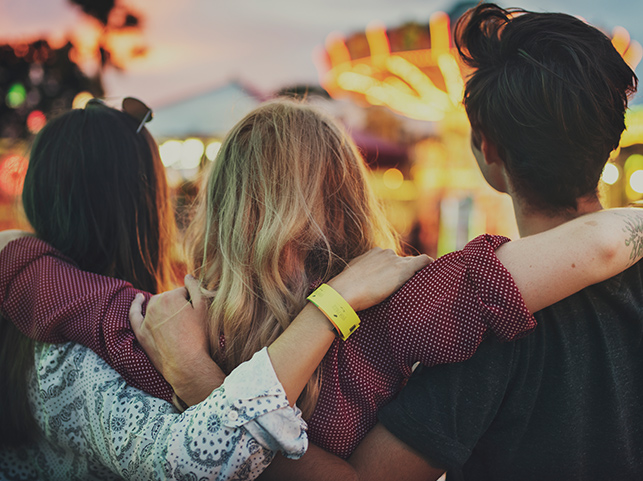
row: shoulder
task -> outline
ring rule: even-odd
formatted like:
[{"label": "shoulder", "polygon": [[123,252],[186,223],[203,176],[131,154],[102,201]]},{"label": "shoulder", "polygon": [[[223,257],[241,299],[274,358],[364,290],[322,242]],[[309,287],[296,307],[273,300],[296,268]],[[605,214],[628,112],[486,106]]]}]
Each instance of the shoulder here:
[{"label": "shoulder", "polygon": [[26,231],[18,230],[14,229],[12,230],[8,230],[0,231],[0,250],[4,249],[9,243],[15,240],[25,237],[33,237],[33,234]]}]

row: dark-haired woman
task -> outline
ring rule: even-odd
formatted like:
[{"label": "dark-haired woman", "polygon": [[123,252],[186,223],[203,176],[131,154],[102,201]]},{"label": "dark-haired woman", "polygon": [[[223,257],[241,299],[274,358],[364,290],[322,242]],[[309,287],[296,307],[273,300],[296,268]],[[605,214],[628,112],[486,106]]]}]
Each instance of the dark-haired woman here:
[{"label": "dark-haired woman", "polygon": [[[143,117],[137,118],[93,100],[85,110],[73,110],[51,120],[37,136],[32,147],[22,196],[25,213],[36,235],[53,246],[84,270],[126,280],[145,292],[160,292],[176,286],[173,262],[179,260],[174,254],[175,223],[164,170],[155,141],[144,127]],[[26,372],[33,363],[33,342],[19,333],[8,320],[0,319],[2,349],[0,361],[2,392],[13,394],[0,397],[1,444],[18,443],[32,438],[35,431],[26,398]],[[123,103],[128,106],[142,104],[133,98]]]}]

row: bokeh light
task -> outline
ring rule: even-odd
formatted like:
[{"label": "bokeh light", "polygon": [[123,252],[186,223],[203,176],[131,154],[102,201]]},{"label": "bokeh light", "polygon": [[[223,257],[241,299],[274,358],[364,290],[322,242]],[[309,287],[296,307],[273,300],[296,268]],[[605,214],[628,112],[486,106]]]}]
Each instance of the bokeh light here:
[{"label": "bokeh light", "polygon": [[612,163],[607,163],[604,168],[602,175],[602,180],[605,184],[612,185],[619,179],[620,173],[618,167]]},{"label": "bokeh light", "polygon": [[386,170],[383,175],[383,179],[384,185],[388,188],[393,190],[397,189],[402,185],[404,181],[404,177],[401,171],[395,168],[391,168]]},{"label": "bokeh light", "polygon": [[46,122],[46,116],[42,111],[38,110],[33,110],[29,115],[26,122],[28,128],[30,132],[36,134],[45,126]]},{"label": "bokeh light", "polygon": [[173,165],[178,162],[181,158],[182,148],[182,143],[177,140],[168,140],[163,143],[159,148],[160,153],[162,162],[165,167],[169,167]]},{"label": "bokeh light", "polygon": [[0,190],[12,197],[18,196],[22,191],[25,176],[28,164],[28,160],[22,156],[13,154],[6,157],[0,161]]},{"label": "bokeh light", "polygon": [[630,178],[630,186],[636,193],[643,194],[643,170],[638,170],[633,172]]},{"label": "bokeh light", "polygon": [[84,91],[77,94],[74,98],[72,104],[72,109],[84,109],[86,105],[94,96],[90,92]]},{"label": "bokeh light", "polygon": [[26,92],[25,88],[22,84],[18,83],[14,83],[8,90],[5,100],[8,107],[14,109],[19,107],[25,102],[26,98]]},{"label": "bokeh light", "polygon": [[213,141],[208,144],[205,151],[206,158],[210,161],[214,161],[221,147],[222,143],[219,141]]},{"label": "bokeh light", "polygon": [[179,168],[182,169],[193,169],[198,167],[203,156],[205,148],[203,143],[200,139],[190,138],[183,142],[181,150],[181,160]]}]

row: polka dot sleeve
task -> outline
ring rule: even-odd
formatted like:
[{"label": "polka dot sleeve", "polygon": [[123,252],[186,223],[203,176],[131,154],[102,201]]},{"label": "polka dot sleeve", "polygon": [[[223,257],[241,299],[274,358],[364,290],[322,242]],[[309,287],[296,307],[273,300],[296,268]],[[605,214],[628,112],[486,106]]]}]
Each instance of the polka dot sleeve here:
[{"label": "polka dot sleeve", "polygon": [[402,387],[416,361],[429,366],[438,364],[462,361],[472,356],[486,334],[491,333],[506,341],[530,332],[536,325],[509,273],[495,256],[495,250],[509,239],[485,235],[472,240],[463,250],[443,256],[418,273],[385,302],[359,313],[362,322],[359,329],[346,341],[335,341],[322,362],[322,387],[316,408],[309,422],[309,438],[311,442],[341,457],[347,458],[377,421],[377,410],[391,400]]},{"label": "polka dot sleeve", "polygon": [[81,271],[67,258],[46,243],[34,237],[24,237],[9,243],[0,253],[0,309],[3,315],[9,319],[26,335],[39,341],[51,343],[73,341],[87,346],[108,362],[130,385],[146,391],[156,397],[171,401],[173,392],[170,386],[155,368],[136,340],[128,319],[129,306],[138,291],[127,282]]},{"label": "polka dot sleeve", "polygon": [[481,235],[467,244],[463,250],[445,255],[413,277],[390,301],[388,315],[388,332],[393,354],[400,368],[408,376],[415,361],[430,366],[438,364],[460,362],[472,356],[487,333],[491,332],[503,341],[513,340],[531,331],[536,325],[535,319],[528,310],[521,295],[510,274],[495,255],[495,250],[510,239],[498,236]]}]

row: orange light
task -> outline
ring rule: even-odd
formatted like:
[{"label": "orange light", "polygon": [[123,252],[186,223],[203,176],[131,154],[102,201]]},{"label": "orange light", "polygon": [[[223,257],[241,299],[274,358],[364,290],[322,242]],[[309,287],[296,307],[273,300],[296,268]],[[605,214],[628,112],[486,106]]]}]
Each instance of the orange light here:
[{"label": "orange light", "polygon": [[390,56],[390,46],[388,37],[384,25],[378,22],[379,23],[372,23],[367,27],[366,36],[369,46],[371,54],[371,57],[373,64],[379,67],[384,65],[387,57]]},{"label": "orange light", "polygon": [[34,110],[28,115],[26,123],[28,128],[31,133],[37,133],[45,126],[46,122],[46,117],[43,112],[38,110]]},{"label": "orange light", "polygon": [[431,41],[431,48],[432,52],[436,58],[440,55],[449,51],[451,46],[450,20],[448,15],[443,12],[437,12],[432,15],[431,16],[429,21]]},{"label": "orange light", "polygon": [[628,31],[622,27],[618,26],[613,29],[611,42],[614,47],[619,53],[619,54],[623,55],[627,49],[630,42],[630,35]]},{"label": "orange light", "polygon": [[636,68],[643,58],[643,48],[639,42],[632,41],[629,46],[627,50],[623,55],[624,60],[634,71]]},{"label": "orange light", "polygon": [[350,54],[343,38],[343,37],[336,33],[332,33],[327,37],[326,44],[327,52],[328,52],[332,68],[336,68],[344,64],[348,64],[349,67],[351,63]]},{"label": "orange light", "polygon": [[13,197],[19,195],[22,191],[25,175],[27,170],[28,162],[26,158],[19,155],[10,155],[0,162],[0,190]]}]

